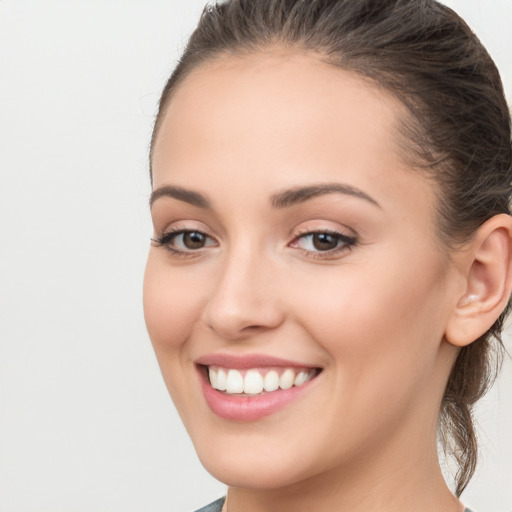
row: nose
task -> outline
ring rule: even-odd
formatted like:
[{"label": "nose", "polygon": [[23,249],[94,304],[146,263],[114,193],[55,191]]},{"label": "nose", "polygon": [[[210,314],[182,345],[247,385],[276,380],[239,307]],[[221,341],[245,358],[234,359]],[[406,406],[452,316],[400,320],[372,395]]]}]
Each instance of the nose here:
[{"label": "nose", "polygon": [[284,321],[285,313],[283,306],[279,300],[277,287],[279,279],[269,262],[246,250],[230,254],[223,263],[219,275],[203,313],[203,319],[207,326],[222,338],[230,340],[243,339],[265,331],[277,328]]}]

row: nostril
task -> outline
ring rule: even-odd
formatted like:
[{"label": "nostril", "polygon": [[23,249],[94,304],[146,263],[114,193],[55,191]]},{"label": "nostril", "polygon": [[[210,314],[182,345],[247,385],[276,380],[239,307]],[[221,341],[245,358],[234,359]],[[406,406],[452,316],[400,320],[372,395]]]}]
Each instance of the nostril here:
[{"label": "nostril", "polygon": [[212,331],[223,338],[233,340],[246,338],[279,326],[282,322],[284,317],[281,313],[276,311],[271,314],[255,307],[254,309],[246,311],[213,311],[210,309],[204,319],[204,323],[208,330]]},{"label": "nostril", "polygon": [[244,331],[256,331],[260,329],[264,328],[264,326],[256,325],[250,325],[248,326],[243,328]]}]

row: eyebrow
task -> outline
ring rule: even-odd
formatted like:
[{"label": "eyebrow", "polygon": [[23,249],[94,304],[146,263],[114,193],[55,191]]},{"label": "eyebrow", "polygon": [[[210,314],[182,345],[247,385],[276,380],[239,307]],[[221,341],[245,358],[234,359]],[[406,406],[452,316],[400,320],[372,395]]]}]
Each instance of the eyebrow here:
[{"label": "eyebrow", "polygon": [[197,207],[207,209],[211,207],[211,205],[207,198],[198,192],[175,186],[166,185],[154,190],[151,194],[149,202],[150,208],[156,200],[162,197],[170,197],[190,204]]},{"label": "eyebrow", "polygon": [[337,183],[322,184],[296,187],[274,194],[271,198],[271,203],[274,208],[286,208],[322,195],[338,193],[355,197],[362,199],[380,208],[382,208],[377,201],[361,190],[350,185]]},{"label": "eyebrow", "polygon": [[[380,208],[379,203],[370,196],[361,190],[350,185],[337,183],[329,183],[306,186],[302,186],[296,187],[279,192],[271,196],[271,206],[277,209],[286,208],[306,201],[319,196],[336,193],[352,196],[362,199]],[[167,185],[154,190],[151,194],[149,203],[151,207],[156,200],[162,197],[170,197],[190,204],[197,207],[207,209],[211,208],[210,202],[205,196],[198,192],[176,186]]]}]

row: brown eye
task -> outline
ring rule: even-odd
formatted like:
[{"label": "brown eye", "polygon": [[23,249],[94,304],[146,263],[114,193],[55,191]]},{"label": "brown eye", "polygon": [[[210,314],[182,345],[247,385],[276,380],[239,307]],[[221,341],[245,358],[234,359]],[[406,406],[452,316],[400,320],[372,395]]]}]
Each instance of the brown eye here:
[{"label": "brown eye", "polygon": [[312,235],[312,243],[314,248],[319,251],[326,251],[331,250],[336,248],[340,242],[339,237],[328,233],[316,233]]},{"label": "brown eye", "polygon": [[152,241],[158,246],[165,247],[170,251],[174,253],[188,253],[201,252],[201,249],[205,249],[218,246],[217,242],[213,238],[202,232],[191,230],[181,230],[177,231],[171,231]]},{"label": "brown eye", "polygon": [[301,235],[291,244],[310,253],[325,253],[326,255],[333,255],[349,249],[357,243],[355,238],[341,233],[325,231],[325,232],[320,231],[316,232],[312,232]]},{"label": "brown eye", "polygon": [[202,233],[195,231],[190,231],[183,234],[183,244],[186,248],[191,250],[203,248],[206,244],[207,237]]}]

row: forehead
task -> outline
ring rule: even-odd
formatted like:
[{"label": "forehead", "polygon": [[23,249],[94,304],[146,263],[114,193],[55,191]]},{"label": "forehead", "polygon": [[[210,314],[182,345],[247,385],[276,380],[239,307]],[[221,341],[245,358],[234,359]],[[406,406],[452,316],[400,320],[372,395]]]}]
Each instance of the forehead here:
[{"label": "forehead", "polygon": [[[350,140],[356,131],[360,136],[359,141],[372,140],[391,151],[399,152],[397,120],[407,116],[406,109],[394,96],[375,84],[355,74],[327,64],[316,54],[298,53],[278,48],[246,55],[224,56],[208,61],[190,72],[174,91],[165,111],[155,143],[156,156],[163,150],[177,158],[180,151],[193,151],[200,143],[249,146],[249,142],[258,142],[261,149],[271,150],[278,142],[281,147],[288,142],[294,144],[300,139],[308,143],[304,148]],[[186,133],[193,133],[194,137],[188,141],[193,147],[187,147]]]}]

